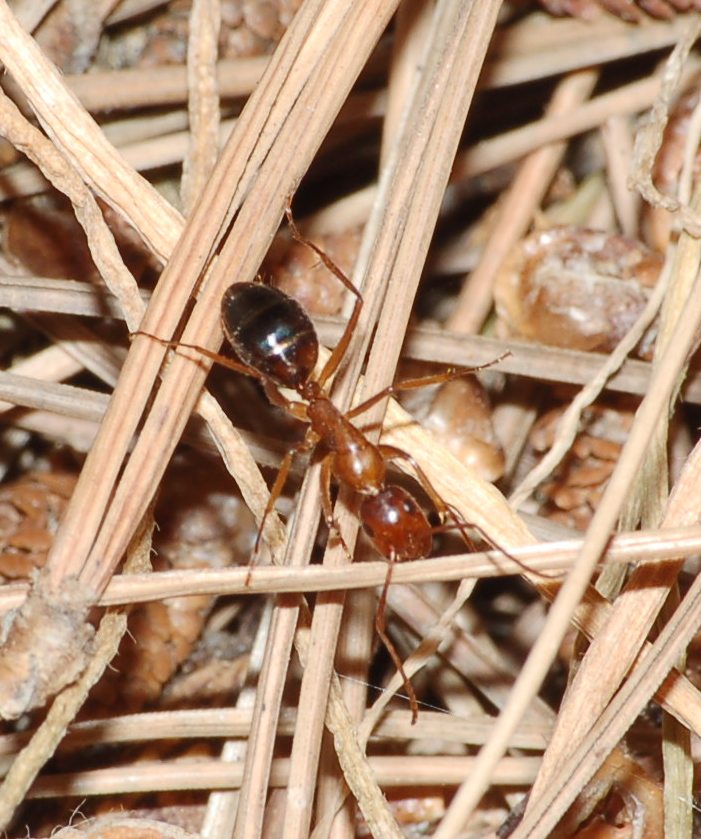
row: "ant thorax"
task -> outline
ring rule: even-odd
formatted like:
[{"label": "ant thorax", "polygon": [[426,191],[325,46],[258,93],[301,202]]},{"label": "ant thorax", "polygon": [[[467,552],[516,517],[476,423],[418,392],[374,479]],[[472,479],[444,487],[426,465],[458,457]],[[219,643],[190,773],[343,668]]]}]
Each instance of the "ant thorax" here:
[{"label": "ant thorax", "polygon": [[317,398],[310,400],[307,406],[307,417],[313,431],[323,443],[324,448],[332,459],[332,473],[346,485],[363,495],[375,495],[382,489],[385,480],[386,468],[385,459],[380,450],[366,438],[362,431],[357,428],[338,409],[324,393]]}]

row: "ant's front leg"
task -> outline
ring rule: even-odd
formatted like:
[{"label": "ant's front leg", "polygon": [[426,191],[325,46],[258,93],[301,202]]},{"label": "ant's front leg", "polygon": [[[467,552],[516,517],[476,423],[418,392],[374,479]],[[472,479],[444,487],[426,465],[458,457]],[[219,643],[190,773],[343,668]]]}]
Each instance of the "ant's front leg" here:
[{"label": "ant's front leg", "polygon": [[350,279],[341,269],[320,247],[310,240],[304,237],[294,220],[289,198],[285,212],[292,236],[297,242],[305,246],[314,252],[325,266],[343,285],[355,298],[354,306],[341,338],[324,365],[317,382],[322,388],[337,370],[346,353],[360,316],[364,301],[361,292],[355,286]]},{"label": "ant's front leg", "polygon": [[489,362],[470,368],[449,368],[439,373],[406,380],[388,386],[354,407],[346,415],[347,419],[351,419],[363,413],[379,402],[389,396],[393,396],[403,391],[419,389],[429,386],[446,383],[494,366],[509,356],[512,352],[508,351]]}]

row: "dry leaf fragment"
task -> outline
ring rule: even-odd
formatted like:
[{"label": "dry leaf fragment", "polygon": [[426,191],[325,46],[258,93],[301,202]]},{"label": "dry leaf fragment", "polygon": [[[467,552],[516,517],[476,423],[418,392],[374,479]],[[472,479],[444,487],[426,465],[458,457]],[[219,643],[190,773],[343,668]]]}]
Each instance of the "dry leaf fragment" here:
[{"label": "dry leaf fragment", "polygon": [[[428,794],[422,797],[412,796],[412,790],[406,790],[406,797],[399,797],[399,791],[395,789],[389,803],[393,814],[408,839],[418,839],[423,836],[430,836],[439,820],[445,814],[445,798],[441,795],[432,795]],[[361,839],[371,836],[366,824],[362,817],[358,815],[357,836]]]},{"label": "dry leaf fragment", "polygon": [[[0,719],[17,719],[30,708],[40,707],[64,687],[70,684],[83,672],[91,655],[91,643],[94,636],[94,627],[86,621],[90,604],[84,602],[84,588],[69,580],[64,579],[60,593],[53,593],[50,600],[44,588],[38,589],[35,597],[29,598],[16,613],[11,613],[13,622],[6,621],[4,627],[12,626],[12,635],[0,638],[5,652],[0,669]],[[37,646],[37,639],[41,639],[41,644]]]},{"label": "dry leaf fragment", "polygon": [[664,835],[663,822],[663,804],[661,783],[648,772],[641,762],[635,760],[620,749],[616,749],[580,794],[553,834],[553,839],[564,839],[570,837],[581,839],[655,839]]},{"label": "dry leaf fragment", "polygon": [[[678,197],[680,176],[681,176],[689,129],[693,115],[701,100],[701,76],[696,76],[690,83],[689,88],[680,95],[671,112],[663,134],[662,144],[656,157],[653,174],[654,183],[661,192],[672,197]],[[642,227],[647,241],[654,249],[664,252],[669,243],[673,217],[668,210],[659,206],[645,204],[642,221]],[[696,183],[701,172],[701,152],[697,151],[693,165],[693,182]]]},{"label": "dry leaf fragment", "polygon": [[505,464],[505,456],[491,421],[491,405],[487,392],[475,376],[467,376],[440,385],[426,411],[420,412],[417,417],[425,427],[431,430],[441,442],[458,460],[477,471],[480,476],[489,481],[496,481],[502,476]]},{"label": "dry leaf fragment", "polygon": [[[189,452],[169,470],[155,513],[159,528],[154,537],[157,569],[219,568],[248,563],[256,533],[255,521],[240,497],[232,492],[231,484],[223,470],[206,458],[198,459]],[[129,633],[124,639],[114,663],[115,672],[107,674],[93,693],[93,698],[105,706],[108,713],[114,713],[116,706],[135,712],[158,699],[164,687],[190,655],[201,634],[215,598],[208,595],[196,595],[143,604],[133,609],[129,618]]]},{"label": "dry leaf fragment", "polygon": [[76,481],[76,475],[68,472],[58,472],[50,473],[32,472],[0,488],[0,580],[28,578],[32,571],[43,567],[47,553]]},{"label": "dry leaf fragment", "polygon": [[634,2],[630,0],[540,0],[542,6],[551,14],[559,16],[565,15],[592,20],[606,11],[626,21],[637,23],[644,21],[647,15],[662,20],[671,20],[676,14],[701,9],[701,3],[697,0],[638,0]]},{"label": "dry leaf fragment", "polygon": [[[540,495],[545,501],[541,513],[563,524],[576,529],[586,528],[599,501],[633,421],[633,407],[621,400],[619,404],[606,406],[598,405],[591,406],[583,415],[582,428],[569,453],[556,472],[553,480],[541,487]],[[561,407],[550,411],[543,415],[534,426],[529,437],[530,444],[537,453],[547,452],[554,441],[558,424],[565,408]]]},{"label": "dry leaf fragment", "polygon": [[[503,334],[556,346],[588,351],[610,352],[630,329],[646,304],[650,288],[654,286],[662,266],[663,258],[640,242],[615,234],[568,226],[535,232],[524,239],[511,253],[497,279],[495,297],[500,329]],[[638,348],[638,356],[650,358],[654,337],[654,327],[647,332]]]},{"label": "dry leaf fragment", "polygon": [[121,816],[108,816],[73,826],[67,827],[53,834],[54,839],[197,839],[201,835],[188,832],[175,825],[148,819],[140,819]]}]

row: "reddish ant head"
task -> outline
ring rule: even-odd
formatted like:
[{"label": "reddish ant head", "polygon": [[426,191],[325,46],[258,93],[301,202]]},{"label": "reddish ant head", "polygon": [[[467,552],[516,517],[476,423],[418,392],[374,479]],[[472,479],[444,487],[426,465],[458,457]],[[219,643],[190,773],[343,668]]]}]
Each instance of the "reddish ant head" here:
[{"label": "reddish ant head", "polygon": [[228,288],[222,298],[221,317],[224,334],[241,361],[278,385],[299,390],[310,377],[317,363],[319,344],[312,322],[300,304],[276,288],[257,283],[236,283]]},{"label": "reddish ant head", "polygon": [[425,558],[430,554],[432,546],[432,528],[418,503],[407,491],[396,485],[390,485],[376,495],[365,498],[360,507],[359,516],[366,533],[380,553],[389,560],[399,561]]}]

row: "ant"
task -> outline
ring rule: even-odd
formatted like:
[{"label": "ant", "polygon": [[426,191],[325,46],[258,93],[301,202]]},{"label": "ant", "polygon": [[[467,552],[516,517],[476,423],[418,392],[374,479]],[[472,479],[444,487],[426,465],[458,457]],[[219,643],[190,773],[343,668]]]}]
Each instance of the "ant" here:
[{"label": "ant", "polygon": [[[357,510],[360,524],[380,554],[390,563],[376,617],[376,630],[404,681],[412,712],[412,723],[418,718],[418,703],[399,656],[385,629],[386,600],[393,562],[426,558],[432,549],[432,533],[446,528],[447,517],[466,537],[467,524],[440,497],[413,456],[395,446],[373,443],[351,420],[396,391],[436,384],[488,367],[502,359],[471,369],[450,369],[438,374],[410,380],[388,387],[344,413],[333,404],[325,388],[343,360],[363,307],[363,296],[341,269],[314,243],[304,237],[296,226],[289,203],[285,212],[293,239],[311,249],[356,299],[341,338],[318,375],[314,374],[319,354],[319,341],[310,317],[300,304],[279,289],[256,282],[234,283],[223,294],[221,316],[223,331],[239,360],[234,361],[199,347],[192,347],[225,366],[259,380],[269,401],[308,425],[304,440],[286,453],[274,482],[258,531],[254,550],[256,554],[266,521],[282,491],[296,454],[323,449],[321,464],[321,506],[328,528],[335,533],[348,553],[333,516],[331,489],[332,478],[364,497]],[[442,525],[432,527],[417,500],[405,488],[387,482],[387,464],[400,460],[407,462],[436,509]],[[289,399],[280,388],[296,391],[300,400]]]}]

